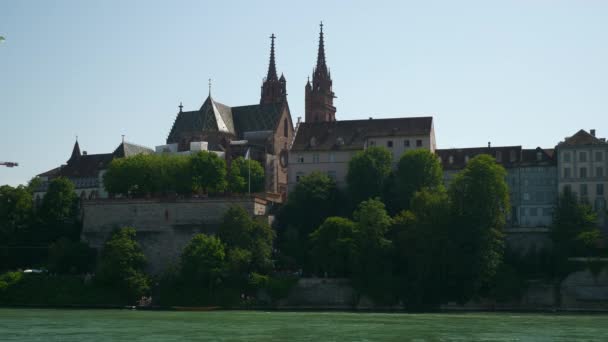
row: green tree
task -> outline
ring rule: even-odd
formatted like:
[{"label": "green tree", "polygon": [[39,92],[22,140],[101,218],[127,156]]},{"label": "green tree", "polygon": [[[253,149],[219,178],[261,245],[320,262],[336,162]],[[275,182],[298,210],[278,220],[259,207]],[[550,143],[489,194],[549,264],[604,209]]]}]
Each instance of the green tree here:
[{"label": "green tree", "polygon": [[386,182],[391,172],[392,156],[389,150],[383,147],[370,147],[365,150],[356,154],[349,162],[348,167],[348,171],[346,179],[349,192],[355,205],[367,199],[381,196]]},{"label": "green tree", "polygon": [[424,188],[435,189],[441,187],[443,179],[442,170],[439,160],[430,150],[419,149],[409,151],[402,155],[399,161],[395,175],[396,181],[396,187],[398,203],[396,205],[397,209],[409,209],[410,202],[416,192]]},{"label": "green tree", "polygon": [[354,262],[352,279],[355,287],[361,292],[370,296],[377,301],[383,303],[394,303],[394,278],[392,274],[392,260],[390,254],[392,247],[392,242],[385,237],[392,224],[392,220],[388,214],[383,203],[377,199],[370,199],[360,203],[353,215],[357,226],[357,231],[355,242]]},{"label": "green tree", "polygon": [[321,226],[310,235],[311,245],[312,245],[311,252],[316,271],[322,274],[326,274],[332,277],[350,277],[354,262],[356,227],[355,223],[348,219],[340,217],[330,217],[325,220]]},{"label": "green tree", "polygon": [[226,267],[225,262],[226,255],[224,246],[218,237],[201,234],[196,234],[184,249],[181,258],[181,273],[183,278],[191,285],[198,285],[206,288],[211,294],[218,284],[222,282],[222,277]]},{"label": "green tree", "polygon": [[59,177],[52,180],[42,201],[38,214],[38,220],[34,234],[36,235],[36,240],[45,245],[61,237],[67,237],[73,240],[79,239],[80,233],[80,224],[78,216],[78,210],[79,200],[76,194],[74,184],[68,179],[63,177]]},{"label": "green tree", "polygon": [[191,173],[193,177],[193,181],[195,188],[202,190],[205,193],[215,193],[224,191],[227,185],[226,178],[226,162],[216,154],[212,152],[201,151],[191,156]]},{"label": "green tree", "polygon": [[398,287],[398,295],[407,310],[436,310],[446,298],[446,265],[453,256],[450,255],[449,226],[450,211],[448,196],[442,187],[435,190],[424,189],[415,193],[411,201],[410,210],[402,212],[394,218],[394,222],[390,234],[393,245],[394,272],[397,277]]},{"label": "green tree", "polygon": [[26,234],[30,226],[33,214],[33,203],[32,194],[26,187],[22,186],[13,187],[6,185],[0,186],[0,240],[4,243],[17,243]]},{"label": "green tree", "polygon": [[100,282],[120,292],[128,301],[132,302],[138,299],[149,291],[150,287],[148,278],[144,272],[144,267],[146,263],[146,258],[140,246],[136,240],[136,232],[134,228],[129,227],[125,227],[113,232],[109,239],[106,241],[102,250],[96,278]]},{"label": "green tree", "polygon": [[301,267],[306,270],[310,267],[309,258],[309,236],[327,217],[339,215],[340,194],[335,182],[325,174],[318,172],[313,172],[308,175],[300,178],[294,189],[290,193],[287,203],[278,214],[279,228],[279,247],[286,267]]},{"label": "green tree", "polygon": [[[239,206],[233,206],[227,210],[223,217],[222,221],[218,230],[218,236],[223,243],[227,246],[229,257],[236,257],[236,264],[241,265],[237,268],[241,270],[245,269],[248,272],[268,272],[271,268],[272,247],[275,234],[271,227],[265,223],[254,219],[248,214],[246,210]],[[248,260],[250,264],[245,267],[244,262]]]},{"label": "green tree", "polygon": [[89,247],[86,243],[78,241],[72,241],[64,237],[63,237],[58,240],[49,246],[49,250],[48,267],[50,272],[62,274],[82,274],[93,270],[96,254],[95,250]]},{"label": "green tree", "polygon": [[553,222],[551,228],[551,237],[553,244],[553,263],[550,271],[550,275],[554,282],[554,292],[557,304],[561,305],[561,283],[570,273],[575,271],[578,267],[575,263],[568,260],[570,257],[581,256],[588,256],[593,248],[594,242],[598,240],[597,227],[597,215],[588,204],[579,202],[574,194],[568,188],[560,194],[557,205],[554,211]]},{"label": "green tree", "polygon": [[249,190],[249,174],[251,178],[251,193],[263,192],[265,188],[264,184],[265,180],[264,170],[261,164],[257,161],[240,157],[238,157],[232,161],[228,181],[229,191],[236,193],[247,193]]},{"label": "green tree", "polygon": [[449,191],[452,215],[451,240],[455,245],[454,256],[452,260],[450,280],[451,292],[457,301],[465,301],[490,284],[502,260],[504,242],[503,229],[507,215],[510,209],[508,190],[506,182],[506,171],[490,155],[480,155],[471,159],[463,171],[458,173],[450,185]]}]

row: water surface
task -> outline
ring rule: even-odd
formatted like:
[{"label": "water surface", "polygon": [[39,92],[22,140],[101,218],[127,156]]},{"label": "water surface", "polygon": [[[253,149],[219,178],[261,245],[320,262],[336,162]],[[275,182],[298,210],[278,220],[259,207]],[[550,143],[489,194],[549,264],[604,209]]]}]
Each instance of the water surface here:
[{"label": "water surface", "polygon": [[484,341],[608,341],[608,315],[573,315],[486,313],[425,314],[306,312],[222,311],[206,312],[137,311],[121,310],[58,310],[36,309],[0,309],[0,341],[231,341]]}]

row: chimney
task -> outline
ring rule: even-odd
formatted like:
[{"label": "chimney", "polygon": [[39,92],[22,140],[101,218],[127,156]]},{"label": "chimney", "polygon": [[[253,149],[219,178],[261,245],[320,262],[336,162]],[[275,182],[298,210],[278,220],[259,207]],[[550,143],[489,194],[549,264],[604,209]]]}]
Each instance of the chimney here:
[{"label": "chimney", "polygon": [[488,148],[491,148],[491,143],[489,140],[488,144]]},{"label": "chimney", "polygon": [[87,151],[83,151],[82,153],[83,155],[87,155]]},{"label": "chimney", "polygon": [[590,129],[590,133],[594,138],[596,135],[596,130],[594,129]]}]

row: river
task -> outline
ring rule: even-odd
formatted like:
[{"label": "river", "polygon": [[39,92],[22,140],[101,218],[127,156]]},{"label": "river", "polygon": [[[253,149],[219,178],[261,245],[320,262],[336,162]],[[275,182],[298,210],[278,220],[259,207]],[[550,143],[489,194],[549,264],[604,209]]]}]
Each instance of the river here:
[{"label": "river", "polygon": [[608,315],[572,314],[457,313],[437,314],[348,313],[336,312],[279,312],[245,311],[183,312],[167,311],[14,309],[10,308],[0,308],[0,341],[164,341],[379,341],[608,341]]}]

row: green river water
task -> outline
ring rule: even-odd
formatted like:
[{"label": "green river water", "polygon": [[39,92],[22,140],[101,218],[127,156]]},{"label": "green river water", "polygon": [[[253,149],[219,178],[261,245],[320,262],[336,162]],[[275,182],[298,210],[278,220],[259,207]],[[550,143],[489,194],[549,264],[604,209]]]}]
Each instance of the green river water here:
[{"label": "green river water", "polygon": [[608,315],[594,315],[578,314],[574,315],[491,313],[414,314],[317,312],[217,311],[211,312],[134,311],[124,310],[58,310],[36,309],[0,309],[0,341],[211,341],[608,341]]}]

